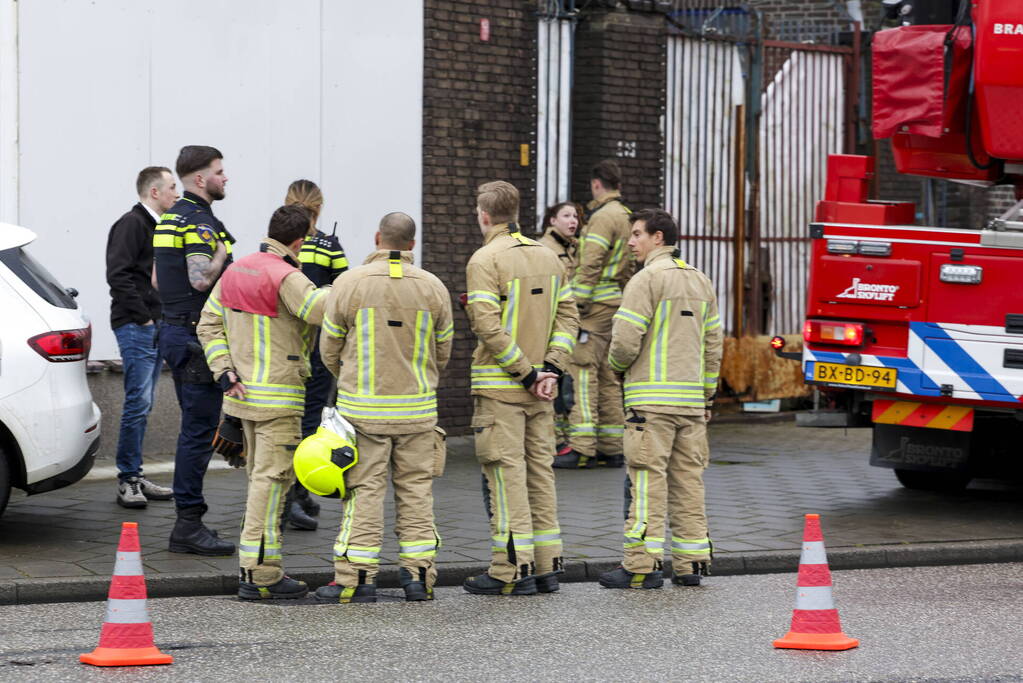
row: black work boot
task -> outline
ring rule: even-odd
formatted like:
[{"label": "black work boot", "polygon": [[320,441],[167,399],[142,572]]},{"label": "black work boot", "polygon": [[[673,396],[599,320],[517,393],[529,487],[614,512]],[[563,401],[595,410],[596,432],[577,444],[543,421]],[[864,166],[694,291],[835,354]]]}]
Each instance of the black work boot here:
[{"label": "black work boot", "polygon": [[428,601],[434,599],[434,592],[432,587],[428,587],[426,581],[427,568],[418,568],[418,578],[414,578],[412,573],[406,568],[399,569],[399,582],[405,593],[405,597],[406,601]]},{"label": "black work boot", "polygon": [[707,562],[691,562],[691,572],[687,573],[675,571],[673,572],[672,581],[673,584],[683,586],[699,586],[701,583],[701,577],[710,575]]},{"label": "black work boot", "polygon": [[295,495],[295,499],[299,502],[306,514],[311,517],[315,517],[319,515],[321,507],[313,498],[308,490],[300,483],[296,482],[293,486],[293,490]]},{"label": "black work boot", "polygon": [[287,520],[293,529],[302,530],[316,530],[318,527],[318,520],[308,515],[298,500],[294,500],[288,507]]},{"label": "black work boot", "polygon": [[285,575],[277,582],[268,586],[260,586],[253,583],[241,581],[239,585],[238,598],[248,600],[273,599],[299,599],[305,597],[309,591],[306,582],[295,580]]},{"label": "black work boot", "polygon": [[359,603],[373,603],[377,602],[376,588],[375,584],[363,584],[353,587],[340,586],[334,581],[325,586],[322,586],[316,590],[315,595],[317,602],[338,604]]},{"label": "black work boot", "polygon": [[487,573],[467,578],[463,583],[463,587],[468,593],[483,595],[532,595],[539,592],[535,578],[531,575],[509,582],[505,582],[492,577]]},{"label": "black work boot", "polygon": [[599,578],[599,584],[606,588],[635,589],[656,589],[663,587],[663,571],[655,570],[649,573],[633,573],[620,566],[614,570],[601,574]]},{"label": "black work boot", "polygon": [[616,468],[621,468],[624,464],[624,454],[612,455],[606,455],[598,452],[596,455],[597,466],[601,467]]},{"label": "black work boot", "polygon": [[535,581],[538,593],[551,593],[559,591],[560,587],[557,575],[563,573],[563,569],[542,574],[535,575]]},{"label": "black work boot", "polygon": [[177,509],[177,518],[169,540],[169,552],[190,553],[206,556],[222,556],[233,555],[235,551],[235,545],[228,541],[221,540],[202,523],[202,516],[207,510],[207,505],[202,504],[194,506]]},{"label": "black work boot", "polygon": [[587,456],[570,449],[566,452],[560,453],[554,457],[553,468],[574,469],[593,469],[596,465],[596,458],[593,456]]}]

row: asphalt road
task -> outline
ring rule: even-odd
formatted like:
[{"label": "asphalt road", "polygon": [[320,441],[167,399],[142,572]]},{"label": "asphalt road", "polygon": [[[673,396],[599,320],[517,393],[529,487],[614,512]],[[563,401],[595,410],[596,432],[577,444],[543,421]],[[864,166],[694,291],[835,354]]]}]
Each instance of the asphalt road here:
[{"label": "asphalt road", "polygon": [[268,680],[522,680],[849,681],[1023,681],[1023,564],[835,571],[835,595],[846,633],[861,640],[860,648],[838,653],[776,650],[770,644],[788,630],[795,589],[795,574],[712,577],[704,587],[612,592],[591,583],[566,585],[558,595],[489,598],[469,595],[456,588],[439,589],[436,602],[411,604],[398,601],[399,591],[380,591],[390,599],[374,605],[252,604],[225,597],[150,600],[158,645],[177,659],[171,666],[122,669],[97,669],[77,663],[77,655],[95,647],[104,611],[103,602],[0,606],[0,680],[137,680],[176,679],[201,681]]}]

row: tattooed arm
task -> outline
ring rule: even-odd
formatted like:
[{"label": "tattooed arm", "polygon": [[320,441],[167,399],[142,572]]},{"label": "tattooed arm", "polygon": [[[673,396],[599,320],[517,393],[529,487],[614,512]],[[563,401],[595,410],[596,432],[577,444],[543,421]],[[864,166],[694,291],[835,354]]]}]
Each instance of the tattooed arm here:
[{"label": "tattooed arm", "polygon": [[192,287],[199,291],[207,291],[217,279],[224,265],[227,255],[226,249],[223,243],[218,241],[215,253],[212,258],[201,254],[191,254],[186,259],[189,282]]}]

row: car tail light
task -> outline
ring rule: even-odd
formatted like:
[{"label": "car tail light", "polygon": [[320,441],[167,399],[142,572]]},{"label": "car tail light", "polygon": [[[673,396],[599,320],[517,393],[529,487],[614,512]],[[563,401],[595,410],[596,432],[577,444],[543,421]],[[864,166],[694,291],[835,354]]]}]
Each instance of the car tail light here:
[{"label": "car tail light", "polygon": [[88,328],[47,332],[28,339],[29,346],[47,360],[51,362],[69,362],[86,360],[91,347],[91,324]]},{"label": "car tail light", "polygon": [[855,346],[862,345],[864,337],[864,325],[860,323],[850,323],[813,320],[807,320],[804,325],[803,336],[806,342]]}]

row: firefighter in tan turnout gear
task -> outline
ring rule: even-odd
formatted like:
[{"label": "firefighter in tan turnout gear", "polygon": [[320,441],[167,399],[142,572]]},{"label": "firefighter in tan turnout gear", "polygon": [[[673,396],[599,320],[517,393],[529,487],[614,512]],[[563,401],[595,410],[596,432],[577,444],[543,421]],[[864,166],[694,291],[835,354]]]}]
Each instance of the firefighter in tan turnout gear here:
[{"label": "firefighter in tan turnout gear", "polygon": [[248,479],[248,493],[239,549],[241,574],[238,596],[244,599],[305,597],[307,585],[284,575],[279,519],[286,493],[294,481],[292,457],[300,439],[306,380],[309,374],[309,341],[320,322],[328,290],[316,288],[300,269],[298,253],[310,228],[310,214],[301,206],[284,206],[275,211],[259,252],[243,258],[228,268],[215,286],[202,311],[197,330],[210,369],[224,391],[226,421],[240,420]]},{"label": "firefighter in tan turnout gear", "polygon": [[525,595],[558,590],[557,574],[562,571],[562,548],[552,467],[553,439],[553,402],[556,381],[569,359],[577,334],[577,312],[558,256],[537,242],[522,236],[517,227],[520,194],[514,186],[501,180],[479,186],[476,214],[485,244],[471,256],[467,266],[467,316],[479,341],[472,358],[471,389],[474,399],[473,427],[477,457],[482,466],[490,496],[492,560],[488,572],[465,580],[464,587],[470,593],[494,595]]},{"label": "firefighter in tan turnout gear", "polygon": [[449,360],[454,333],[449,292],[435,275],[412,265],[416,225],[411,218],[403,213],[391,213],[382,218],[376,238],[377,249],[362,266],[338,276],[325,308],[320,348],[324,366],[338,378],[337,410],[357,429],[358,463],[344,475],[348,491],[343,508],[343,519],[334,549],[335,581],[316,590],[318,601],[335,603],[376,602],[376,579],[383,537],[383,512],[389,472],[394,491],[399,555],[399,577],[408,601],[432,600],[436,577],[435,556],[441,541],[434,524],[432,482],[443,466],[443,432],[437,428],[437,377]]},{"label": "firefighter in tan turnout gear", "polygon": [[621,172],[614,161],[602,161],[593,168],[591,175],[592,202],[588,205],[588,218],[580,239],[578,263],[572,285],[580,317],[579,340],[572,360],[575,400],[569,419],[569,447],[556,456],[554,466],[560,468],[590,468],[598,464],[614,467],[622,467],[622,433],[624,416],[622,406],[621,385],[606,359],[613,317],[621,301],[622,289],[633,273],[634,263],[626,244],[629,238],[629,211],[620,200]]},{"label": "firefighter in tan turnout gear", "polygon": [[673,217],[661,210],[646,210],[633,216],[629,246],[644,267],[626,286],[620,307],[615,316],[608,359],[615,372],[624,372],[624,401],[628,417],[625,423],[625,454],[631,486],[631,501],[624,529],[624,559],[621,567],[601,575],[599,582],[607,588],[660,588],[663,583],[661,565],[664,549],[666,515],[670,526],[674,584],[698,585],[711,559],[711,544],[707,531],[702,474],[709,460],[706,427],[717,386],[722,350],[722,331],[712,282],[700,271],[672,255],[680,233]]}]

